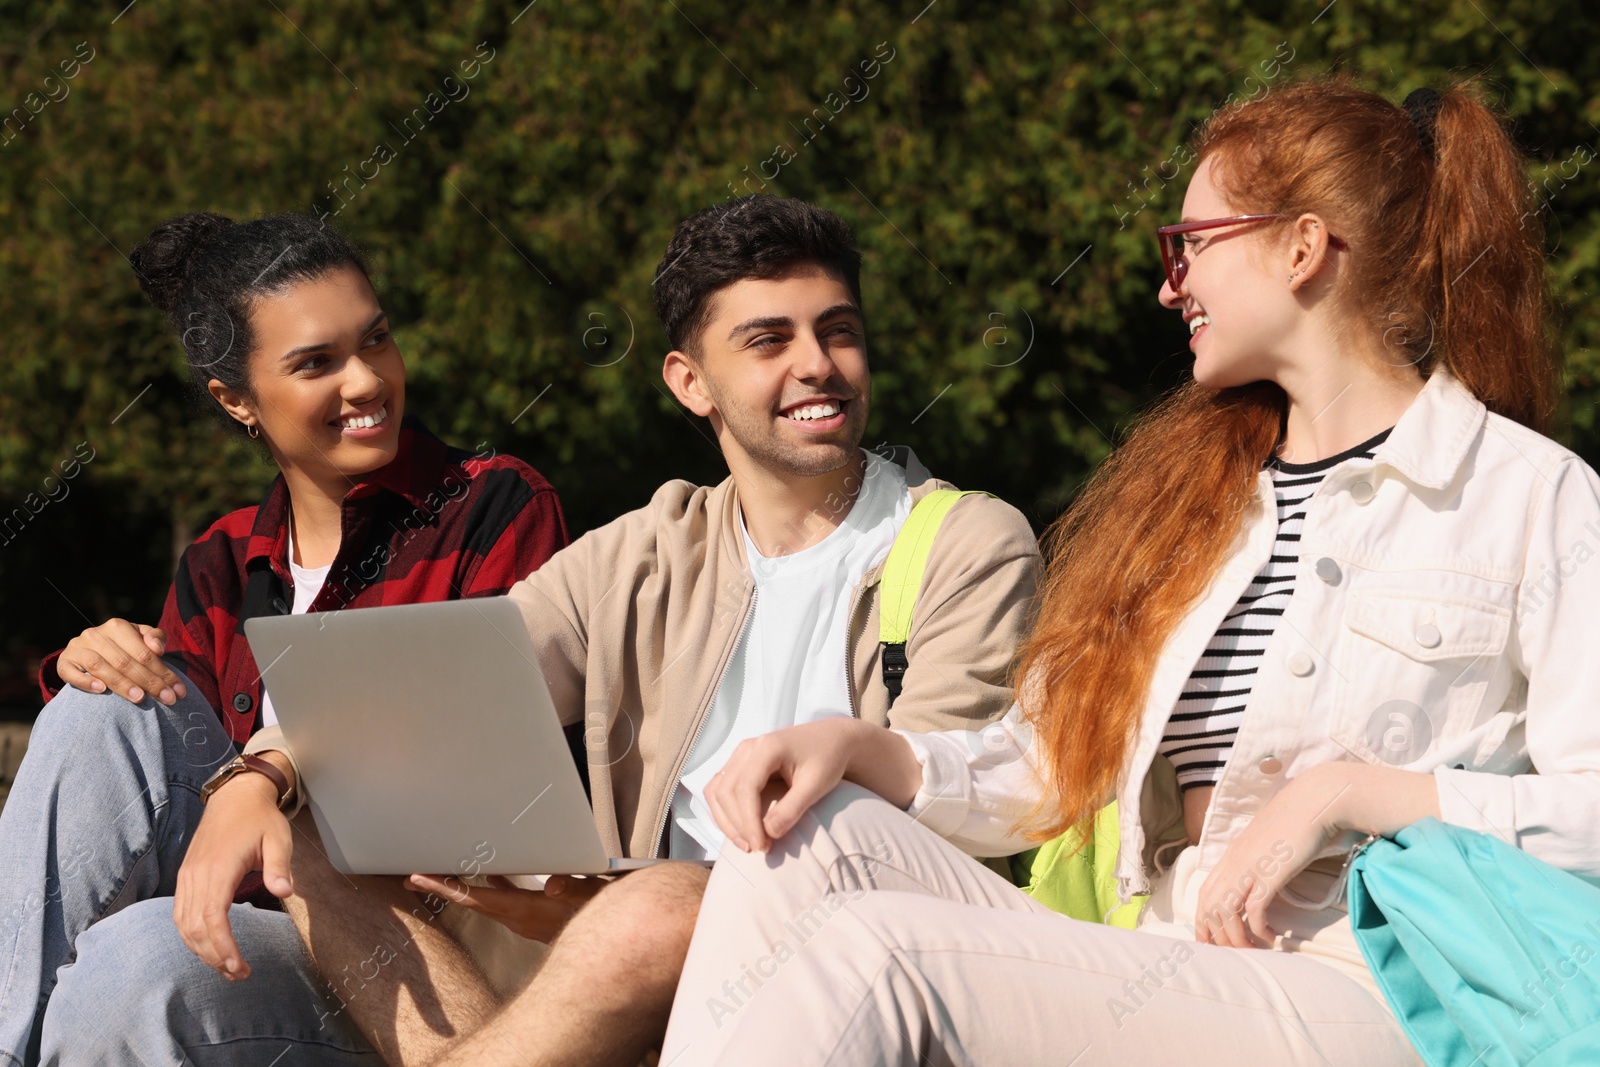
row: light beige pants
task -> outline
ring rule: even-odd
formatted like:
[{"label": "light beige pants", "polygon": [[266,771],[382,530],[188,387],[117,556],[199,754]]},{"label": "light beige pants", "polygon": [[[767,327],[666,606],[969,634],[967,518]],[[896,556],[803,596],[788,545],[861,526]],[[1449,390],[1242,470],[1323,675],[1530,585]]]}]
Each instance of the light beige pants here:
[{"label": "light beige pants", "polygon": [[726,849],[711,878],[672,1013],[661,1061],[663,1067],[701,1064],[1020,1065],[1145,1067],[1149,1065],[1415,1065],[1421,1063],[1386,1007],[1346,974],[1304,955],[1203,945],[1185,939],[1077,922],[1051,912],[884,800],[847,784],[832,792],[768,855]]}]

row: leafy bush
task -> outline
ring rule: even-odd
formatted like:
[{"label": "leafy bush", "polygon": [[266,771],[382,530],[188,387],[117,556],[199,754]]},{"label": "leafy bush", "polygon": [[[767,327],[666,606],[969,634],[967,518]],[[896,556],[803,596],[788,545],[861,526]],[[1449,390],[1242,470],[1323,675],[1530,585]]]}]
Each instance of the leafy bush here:
[{"label": "leafy bush", "polygon": [[85,9],[20,0],[0,14],[0,107],[11,108],[0,141],[0,500],[18,508],[80,441],[96,452],[73,486],[0,547],[11,665],[112,611],[151,619],[171,573],[172,550],[225,510],[259,499],[272,468],[186,405],[178,346],[140,293],[124,255],[163,217],[200,208],[242,217],[283,210],[320,211],[369,248],[410,369],[411,406],[448,440],[520,454],[553,480],[577,533],[641,503],[668,476],[716,480],[723,468],[708,431],[677,409],[658,377],[664,341],[651,313],[651,273],[677,220],[708,203],[758,189],[815,200],[849,219],[862,241],[876,399],[869,440],[911,444],[937,473],[1011,499],[1042,527],[1069,499],[1135,411],[1187,370],[1186,331],[1154,303],[1160,274],[1152,227],[1176,214],[1189,172],[1179,148],[1194,125],[1226,99],[1331,68],[1352,70],[1392,97],[1463,73],[1485,73],[1515,121],[1551,221],[1551,279],[1564,305],[1570,383],[1567,440],[1592,459],[1597,453],[1595,319],[1586,315],[1600,255],[1595,170],[1596,11],[1579,3],[1506,0],[1490,13],[1470,0],[1310,4],[1198,0],[1177,9],[1119,2],[871,4],[593,1],[502,5],[431,0],[187,6],[140,2]]}]

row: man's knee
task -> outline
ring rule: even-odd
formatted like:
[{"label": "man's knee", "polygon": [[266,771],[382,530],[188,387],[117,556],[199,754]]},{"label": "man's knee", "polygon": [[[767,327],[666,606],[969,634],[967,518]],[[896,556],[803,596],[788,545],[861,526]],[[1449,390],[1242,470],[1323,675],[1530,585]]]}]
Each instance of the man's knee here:
[{"label": "man's knee", "polygon": [[321,841],[317,827],[309,808],[304,808],[291,822],[292,853],[290,863],[295,889],[295,894],[284,903],[293,915],[303,908],[328,909],[342,912],[351,908],[367,909],[380,907],[379,899],[383,894],[384,881],[370,876],[347,876],[334,868]]},{"label": "man's knee", "polygon": [[291,821],[291,846],[290,867],[295,886],[295,897],[318,902],[332,890],[343,888],[341,875],[332,866],[327,857],[309,807],[305,807]]},{"label": "man's knee", "polygon": [[698,911],[710,872],[699,864],[669,862],[648,867],[621,879],[604,891],[610,898],[610,906],[617,909],[621,915],[643,922],[664,916],[687,917],[691,923]]},{"label": "man's knee", "polygon": [[710,870],[698,863],[666,862],[649,867],[619,882],[613,889],[632,889],[631,896],[637,899],[642,906],[669,910],[677,914],[697,914],[709,877]]},{"label": "man's knee", "polygon": [[605,889],[591,904],[590,922],[585,924],[593,931],[602,931],[608,940],[614,940],[628,956],[638,960],[681,959],[687,949],[710,872],[698,864],[663,863],[630,874]]},{"label": "man's knee", "polygon": [[294,892],[281,903],[313,958],[327,964],[357,942],[380,955],[399,953],[430,928],[454,942],[455,937],[443,920],[447,901],[437,896],[409,891],[398,876],[346,875],[334,868],[324,849],[308,809],[292,820],[293,848],[291,863]]},{"label": "man's knee", "polygon": [[327,855],[311,812],[307,807],[291,821],[292,842],[291,869],[296,893],[285,901],[285,908],[297,916],[304,908],[327,912],[330,916],[363,914],[393,911],[409,913],[424,897],[405,889],[401,879],[396,876],[347,875],[337,870]]}]

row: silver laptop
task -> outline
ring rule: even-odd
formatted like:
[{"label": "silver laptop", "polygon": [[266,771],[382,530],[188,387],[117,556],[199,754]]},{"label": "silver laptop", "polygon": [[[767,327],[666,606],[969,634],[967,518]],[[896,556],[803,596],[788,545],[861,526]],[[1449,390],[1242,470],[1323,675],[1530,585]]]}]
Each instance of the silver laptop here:
[{"label": "silver laptop", "polygon": [[334,868],[348,874],[594,874],[637,867],[658,861],[608,858],[519,608],[506,596],[248,619],[245,631],[287,742],[293,752],[321,839]]}]

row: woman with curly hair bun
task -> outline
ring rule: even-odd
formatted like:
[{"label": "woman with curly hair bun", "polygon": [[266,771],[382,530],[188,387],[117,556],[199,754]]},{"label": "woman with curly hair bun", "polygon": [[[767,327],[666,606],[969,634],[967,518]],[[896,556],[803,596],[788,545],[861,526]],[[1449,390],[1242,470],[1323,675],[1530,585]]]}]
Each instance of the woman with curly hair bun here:
[{"label": "woman with curly hair bun", "polygon": [[343,237],[311,218],[281,214],[238,224],[217,214],[191,213],[163,222],[131,256],[140,285],[178,332],[197,394],[229,430],[258,440],[280,470],[260,504],[226,514],[185,551],[158,626],[115,619],[87,629],[45,662],[40,678],[46,700],[0,822],[0,1063],[266,1063],[294,1048],[290,1063],[381,1063],[314,969],[278,899],[291,896],[292,833],[282,812],[298,804],[286,759],[248,744],[276,719],[242,626],[251,617],[503,594],[567,543],[556,493],[539,473],[514,458],[450,448],[405,414],[405,365],[360,255]]}]

